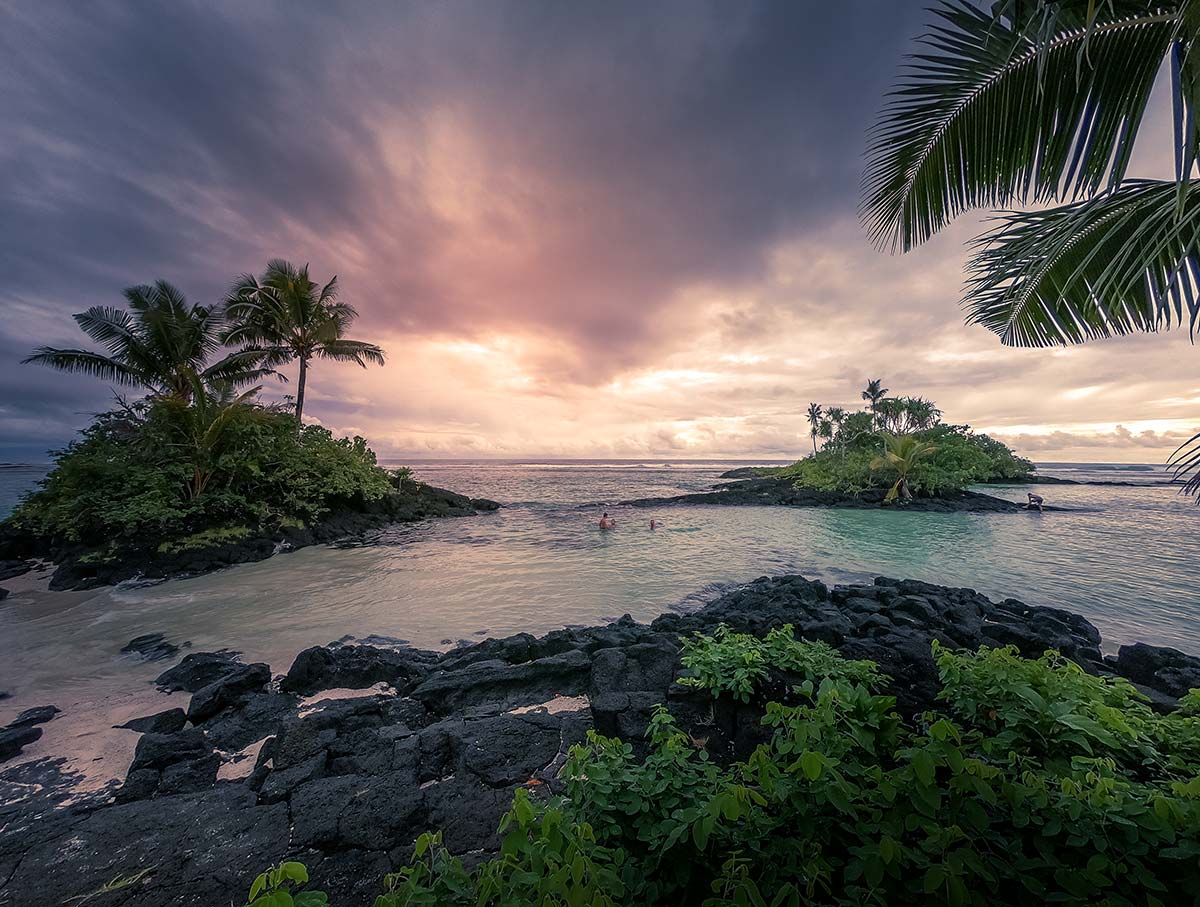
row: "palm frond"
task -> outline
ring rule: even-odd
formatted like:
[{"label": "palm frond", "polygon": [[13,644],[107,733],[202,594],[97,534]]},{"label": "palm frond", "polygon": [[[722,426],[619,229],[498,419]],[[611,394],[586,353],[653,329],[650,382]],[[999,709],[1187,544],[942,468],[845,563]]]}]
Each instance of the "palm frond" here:
[{"label": "palm frond", "polygon": [[872,133],[860,212],[870,238],[879,246],[905,251],[923,242],[966,209],[1084,197],[1123,179],[1158,69],[1179,34],[1179,2],[1089,4],[1096,16],[1085,26],[1072,19],[1002,21],[967,0],[945,0],[933,10],[938,20],[911,61],[901,84],[891,95]]},{"label": "palm frond", "polygon": [[252,347],[234,351],[203,370],[200,374],[206,383],[223,383],[234,387],[261,380],[266,377],[277,377],[282,381],[287,381],[286,377],[280,374],[272,367],[273,351]]},{"label": "palm frond", "polygon": [[319,353],[322,357],[340,361],[353,361],[364,367],[369,363],[380,365],[385,364],[385,356],[383,350],[377,345],[365,342],[343,339],[337,339],[320,344]]},{"label": "palm frond", "polygon": [[1075,343],[1138,331],[1153,331],[1186,322],[1194,332],[1200,315],[1200,198],[1190,192],[1180,213],[1175,183],[1163,181],[1130,181],[1114,192],[1090,200],[1046,210],[1002,215],[1002,227],[978,239],[964,300],[969,322],[979,323],[998,334],[1006,345],[1032,346]]},{"label": "palm frond", "polygon": [[141,372],[109,357],[93,351],[74,349],[60,349],[41,347],[28,357],[22,360],[22,364],[30,363],[44,365],[64,372],[85,374],[122,385],[137,385],[147,383],[148,376]]},{"label": "palm frond", "polygon": [[133,317],[128,311],[113,307],[95,306],[73,316],[80,328],[92,339],[106,346],[112,354],[140,342],[136,334],[137,326]]},{"label": "palm frond", "polygon": [[1196,504],[1200,504],[1200,434],[1197,434],[1178,448],[1167,462],[1167,466],[1172,472],[1172,481],[1182,485],[1181,493],[1188,495],[1198,495]]}]

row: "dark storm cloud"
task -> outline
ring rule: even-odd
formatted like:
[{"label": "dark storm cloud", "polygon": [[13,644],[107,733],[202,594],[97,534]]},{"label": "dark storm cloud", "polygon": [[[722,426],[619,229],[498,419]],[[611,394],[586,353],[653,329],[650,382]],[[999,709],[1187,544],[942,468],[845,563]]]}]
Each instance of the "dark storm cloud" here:
[{"label": "dark storm cloud", "polygon": [[[881,3],[572,3],[542,2],[405,4],[253,3],[78,3],[25,0],[5,5],[0,39],[0,238],[0,380],[5,391],[66,395],[63,407],[92,405],[93,389],[14,365],[20,354],[38,342],[75,342],[66,313],[115,299],[122,286],[163,276],[205,302],[217,297],[232,276],[281,254],[339,274],[364,315],[364,332],[469,333],[498,329],[527,331],[559,346],[537,366],[557,380],[593,382],[650,355],[665,328],[654,319],[686,287],[735,285],[757,279],[773,244],[786,235],[816,233],[853,214],[864,129],[921,14],[917,5]],[[461,184],[474,187],[460,211],[444,197]],[[7,407],[0,417],[0,443],[19,426]],[[604,351],[599,357],[580,354],[583,344]]]}]

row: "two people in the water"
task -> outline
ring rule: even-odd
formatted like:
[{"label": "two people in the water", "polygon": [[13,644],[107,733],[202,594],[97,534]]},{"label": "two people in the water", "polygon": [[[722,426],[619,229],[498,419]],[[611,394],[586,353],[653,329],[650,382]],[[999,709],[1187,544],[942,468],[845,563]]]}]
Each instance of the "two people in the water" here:
[{"label": "two people in the water", "polygon": [[[608,512],[604,512],[598,524],[600,530],[606,530],[615,529],[616,525],[616,521],[610,516]],[[657,529],[657,520],[651,519],[648,527],[652,530]]]}]

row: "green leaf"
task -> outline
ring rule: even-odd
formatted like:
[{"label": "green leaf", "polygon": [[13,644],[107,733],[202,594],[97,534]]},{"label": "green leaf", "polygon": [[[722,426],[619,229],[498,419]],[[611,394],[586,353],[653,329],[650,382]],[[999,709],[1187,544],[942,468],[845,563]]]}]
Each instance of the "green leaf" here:
[{"label": "green leaf", "polygon": [[818,753],[810,750],[804,752],[799,761],[804,775],[810,781],[816,781],[822,775],[824,768],[824,758]]},{"label": "green leaf", "polygon": [[878,245],[905,251],[921,243],[966,209],[1087,196],[1123,179],[1136,135],[1160,68],[1176,34],[1176,19],[1143,6],[1140,16],[1101,2],[1092,29],[1080,28],[1079,4],[1038,5],[1058,18],[1049,23],[1001,21],[968,0],[947,0],[932,9],[939,20],[925,37],[873,130],[861,212],[869,235]]},{"label": "green leaf", "polygon": [[280,867],[284,876],[288,879],[298,883],[304,883],[308,881],[308,873],[304,864],[297,862],[284,862]]},{"label": "green leaf", "polygon": [[913,754],[912,765],[916,778],[920,784],[927,787],[933,784],[935,777],[935,764],[931,755],[926,750],[918,750]]}]

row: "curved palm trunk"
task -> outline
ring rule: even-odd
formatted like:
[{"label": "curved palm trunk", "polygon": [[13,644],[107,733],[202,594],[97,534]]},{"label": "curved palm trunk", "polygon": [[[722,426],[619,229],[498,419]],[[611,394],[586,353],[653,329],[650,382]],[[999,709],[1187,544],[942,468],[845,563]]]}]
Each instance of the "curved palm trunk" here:
[{"label": "curved palm trunk", "polygon": [[296,409],[295,414],[298,422],[302,424],[302,415],[304,403],[307,368],[308,357],[302,355],[299,359],[299,370],[297,386]]}]

